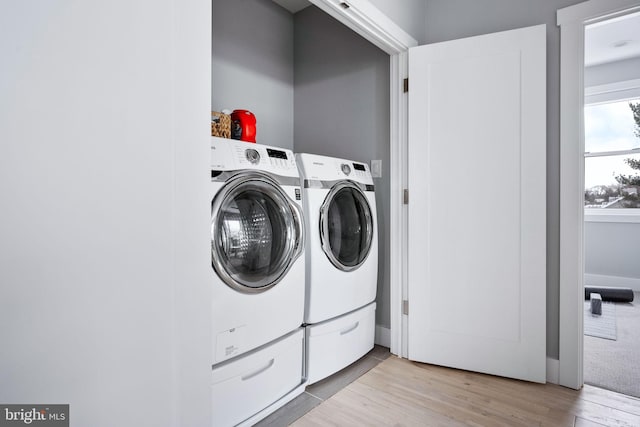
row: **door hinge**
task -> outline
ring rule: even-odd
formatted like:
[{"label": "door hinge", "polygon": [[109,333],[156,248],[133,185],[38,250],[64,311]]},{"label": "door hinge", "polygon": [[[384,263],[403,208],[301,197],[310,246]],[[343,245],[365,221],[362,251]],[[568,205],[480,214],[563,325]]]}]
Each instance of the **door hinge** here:
[{"label": "door hinge", "polygon": [[403,81],[403,92],[406,93],[408,92],[409,88],[409,79],[407,78],[406,77]]},{"label": "door hinge", "polygon": [[402,303],[402,314],[404,315],[408,315],[409,313],[409,304],[408,300],[403,300]]},{"label": "door hinge", "polygon": [[408,205],[409,201],[409,191],[408,189],[404,189],[403,192],[403,204]]}]

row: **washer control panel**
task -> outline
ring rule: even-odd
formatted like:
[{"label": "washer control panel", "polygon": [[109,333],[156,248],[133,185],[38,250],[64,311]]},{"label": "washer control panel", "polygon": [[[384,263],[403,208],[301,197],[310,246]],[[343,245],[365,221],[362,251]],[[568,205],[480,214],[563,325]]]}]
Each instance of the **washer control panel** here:
[{"label": "washer control panel", "polygon": [[286,176],[298,176],[298,171],[294,155],[291,150],[245,142],[236,140],[212,137],[211,144],[211,168],[217,170],[231,170],[256,169]]},{"label": "washer control panel", "polygon": [[259,164],[260,160],[260,155],[258,151],[254,149],[246,149],[245,152],[245,156],[248,161],[253,164]]}]

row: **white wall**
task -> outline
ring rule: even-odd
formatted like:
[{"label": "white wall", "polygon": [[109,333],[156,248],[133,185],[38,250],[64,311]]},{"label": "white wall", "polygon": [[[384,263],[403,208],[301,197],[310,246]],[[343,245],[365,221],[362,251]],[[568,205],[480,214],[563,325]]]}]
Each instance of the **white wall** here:
[{"label": "white wall", "polygon": [[593,86],[597,86],[630,80],[640,79],[640,58],[631,58],[624,60],[603,64],[586,67],[584,75],[584,83],[586,88]]},{"label": "white wall", "polygon": [[288,11],[269,0],[213,0],[212,85],[212,109],[219,111],[224,108],[231,109],[246,109],[253,112],[257,120],[256,139],[258,143],[292,149],[294,145],[293,138],[293,17]]},{"label": "white wall", "polygon": [[3,2],[0,11],[0,157],[2,213],[0,224],[0,325],[0,403],[69,403],[72,426],[209,425],[209,374],[210,370],[207,289],[208,208],[207,197],[210,24],[211,4],[205,0],[184,3],[177,0]]},{"label": "white wall", "polygon": [[640,263],[638,259],[640,252],[640,219],[636,219],[635,222],[614,222],[615,218],[606,221],[592,220],[587,217],[585,224],[585,285],[630,287],[640,292]]}]

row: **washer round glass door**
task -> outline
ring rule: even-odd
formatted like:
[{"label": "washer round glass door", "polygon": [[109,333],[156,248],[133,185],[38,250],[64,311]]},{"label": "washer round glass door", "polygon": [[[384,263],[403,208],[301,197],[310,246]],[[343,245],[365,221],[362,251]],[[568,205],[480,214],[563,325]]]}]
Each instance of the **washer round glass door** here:
[{"label": "washer round glass door", "polygon": [[373,234],[373,218],[370,206],[365,195],[356,183],[348,181],[341,181],[333,186],[329,192],[320,210],[320,234],[322,247],[326,255],[333,265],[343,271],[351,271],[359,268],[369,255],[371,249]]},{"label": "washer round glass door", "polygon": [[212,201],[211,246],[213,268],[221,279],[232,288],[244,292],[259,292],[267,290],[277,284],[289,270],[296,258],[301,254],[303,246],[302,236],[303,230],[302,215],[298,206],[293,202],[273,179],[266,175],[255,173],[247,173],[235,177],[229,180]]}]

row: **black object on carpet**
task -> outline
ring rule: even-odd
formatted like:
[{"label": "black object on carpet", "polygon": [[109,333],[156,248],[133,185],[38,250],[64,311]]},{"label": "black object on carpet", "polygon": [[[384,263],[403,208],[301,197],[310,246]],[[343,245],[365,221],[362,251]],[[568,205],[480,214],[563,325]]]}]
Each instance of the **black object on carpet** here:
[{"label": "black object on carpet", "polygon": [[585,286],[585,300],[589,300],[591,293],[597,293],[601,295],[603,301],[618,302],[632,302],[634,299],[634,294],[631,288],[611,287],[601,287]]}]

